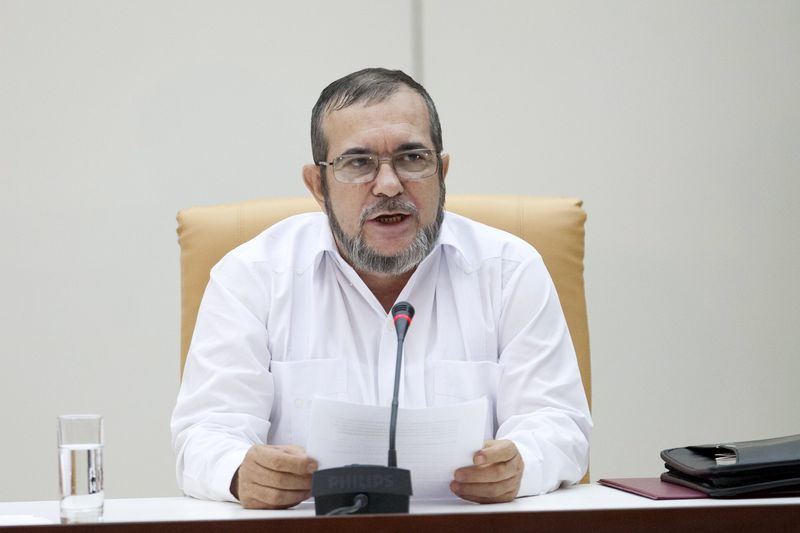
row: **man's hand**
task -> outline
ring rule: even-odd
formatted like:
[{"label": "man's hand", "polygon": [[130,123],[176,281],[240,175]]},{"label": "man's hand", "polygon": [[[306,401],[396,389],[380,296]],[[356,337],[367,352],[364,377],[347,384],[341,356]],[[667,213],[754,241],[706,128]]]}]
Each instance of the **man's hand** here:
[{"label": "man's hand", "polygon": [[318,467],[317,463],[306,455],[302,447],[290,445],[254,445],[248,451],[242,463],[231,481],[231,491],[245,508],[272,509],[281,509],[291,507],[310,497],[311,475]]},{"label": "man's hand", "polygon": [[516,496],[520,487],[524,467],[524,463],[515,444],[509,440],[492,440],[486,442],[483,448],[474,455],[473,459],[474,465],[456,470],[450,488],[453,493],[463,499],[479,503],[495,503],[512,501]]}]

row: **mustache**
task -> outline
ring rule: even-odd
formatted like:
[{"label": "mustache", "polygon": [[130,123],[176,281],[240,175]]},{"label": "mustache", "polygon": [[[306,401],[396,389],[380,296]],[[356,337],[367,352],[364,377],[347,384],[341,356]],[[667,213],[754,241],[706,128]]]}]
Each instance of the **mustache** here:
[{"label": "mustache", "polygon": [[418,211],[415,205],[411,202],[395,198],[384,198],[377,203],[363,210],[360,216],[360,226],[364,225],[366,221],[383,212],[392,211],[399,211],[418,218]]}]

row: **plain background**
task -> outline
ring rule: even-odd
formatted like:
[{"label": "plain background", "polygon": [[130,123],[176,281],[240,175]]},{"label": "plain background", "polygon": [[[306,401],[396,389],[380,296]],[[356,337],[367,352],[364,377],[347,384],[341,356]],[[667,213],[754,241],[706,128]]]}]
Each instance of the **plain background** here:
[{"label": "plain background", "polygon": [[0,0],[0,342],[0,501],[57,498],[55,416],[64,412],[97,412],[106,416],[106,490],[109,498],[177,495],[168,423],[179,384],[179,277],[175,214],[181,208],[272,196],[305,196],[299,168],[311,159],[308,128],[311,107],[325,84],[365,65],[400,68],[420,78],[438,104],[451,163],[449,193],[500,193],[581,197],[588,213],[586,275],[593,367],[592,477],[655,476],[663,469],[657,453],[666,447],[800,433],[800,359],[797,344],[800,258],[797,233],[800,159],[800,2],[767,0],[571,1],[356,0],[271,2],[243,1],[85,1]]}]

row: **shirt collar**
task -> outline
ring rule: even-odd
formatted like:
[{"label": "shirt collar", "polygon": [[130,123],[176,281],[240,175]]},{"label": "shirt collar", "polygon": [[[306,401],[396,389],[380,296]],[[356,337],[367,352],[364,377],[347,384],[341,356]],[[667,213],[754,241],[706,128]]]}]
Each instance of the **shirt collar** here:
[{"label": "shirt collar", "polygon": [[440,232],[436,247],[440,247],[450,251],[450,255],[465,272],[470,272],[475,270],[476,266],[472,264],[468,258],[472,254],[468,254],[465,249],[466,243],[463,237],[459,238],[455,229],[456,225],[452,220],[461,216],[445,210],[443,223]]}]

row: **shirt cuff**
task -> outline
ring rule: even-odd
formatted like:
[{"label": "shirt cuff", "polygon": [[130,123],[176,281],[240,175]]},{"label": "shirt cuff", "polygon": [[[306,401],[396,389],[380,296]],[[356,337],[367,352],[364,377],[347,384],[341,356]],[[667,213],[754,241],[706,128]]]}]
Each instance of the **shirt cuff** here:
[{"label": "shirt cuff", "polygon": [[516,439],[510,439],[515,443],[524,463],[524,468],[521,482],[518,497],[537,495],[548,492],[548,488],[543,487],[542,472],[542,461],[528,446]]},{"label": "shirt cuff", "polygon": [[223,501],[239,502],[239,500],[231,493],[230,488],[232,479],[237,470],[242,463],[249,448],[243,448],[228,452],[219,459],[213,479],[211,488],[214,498]]}]

